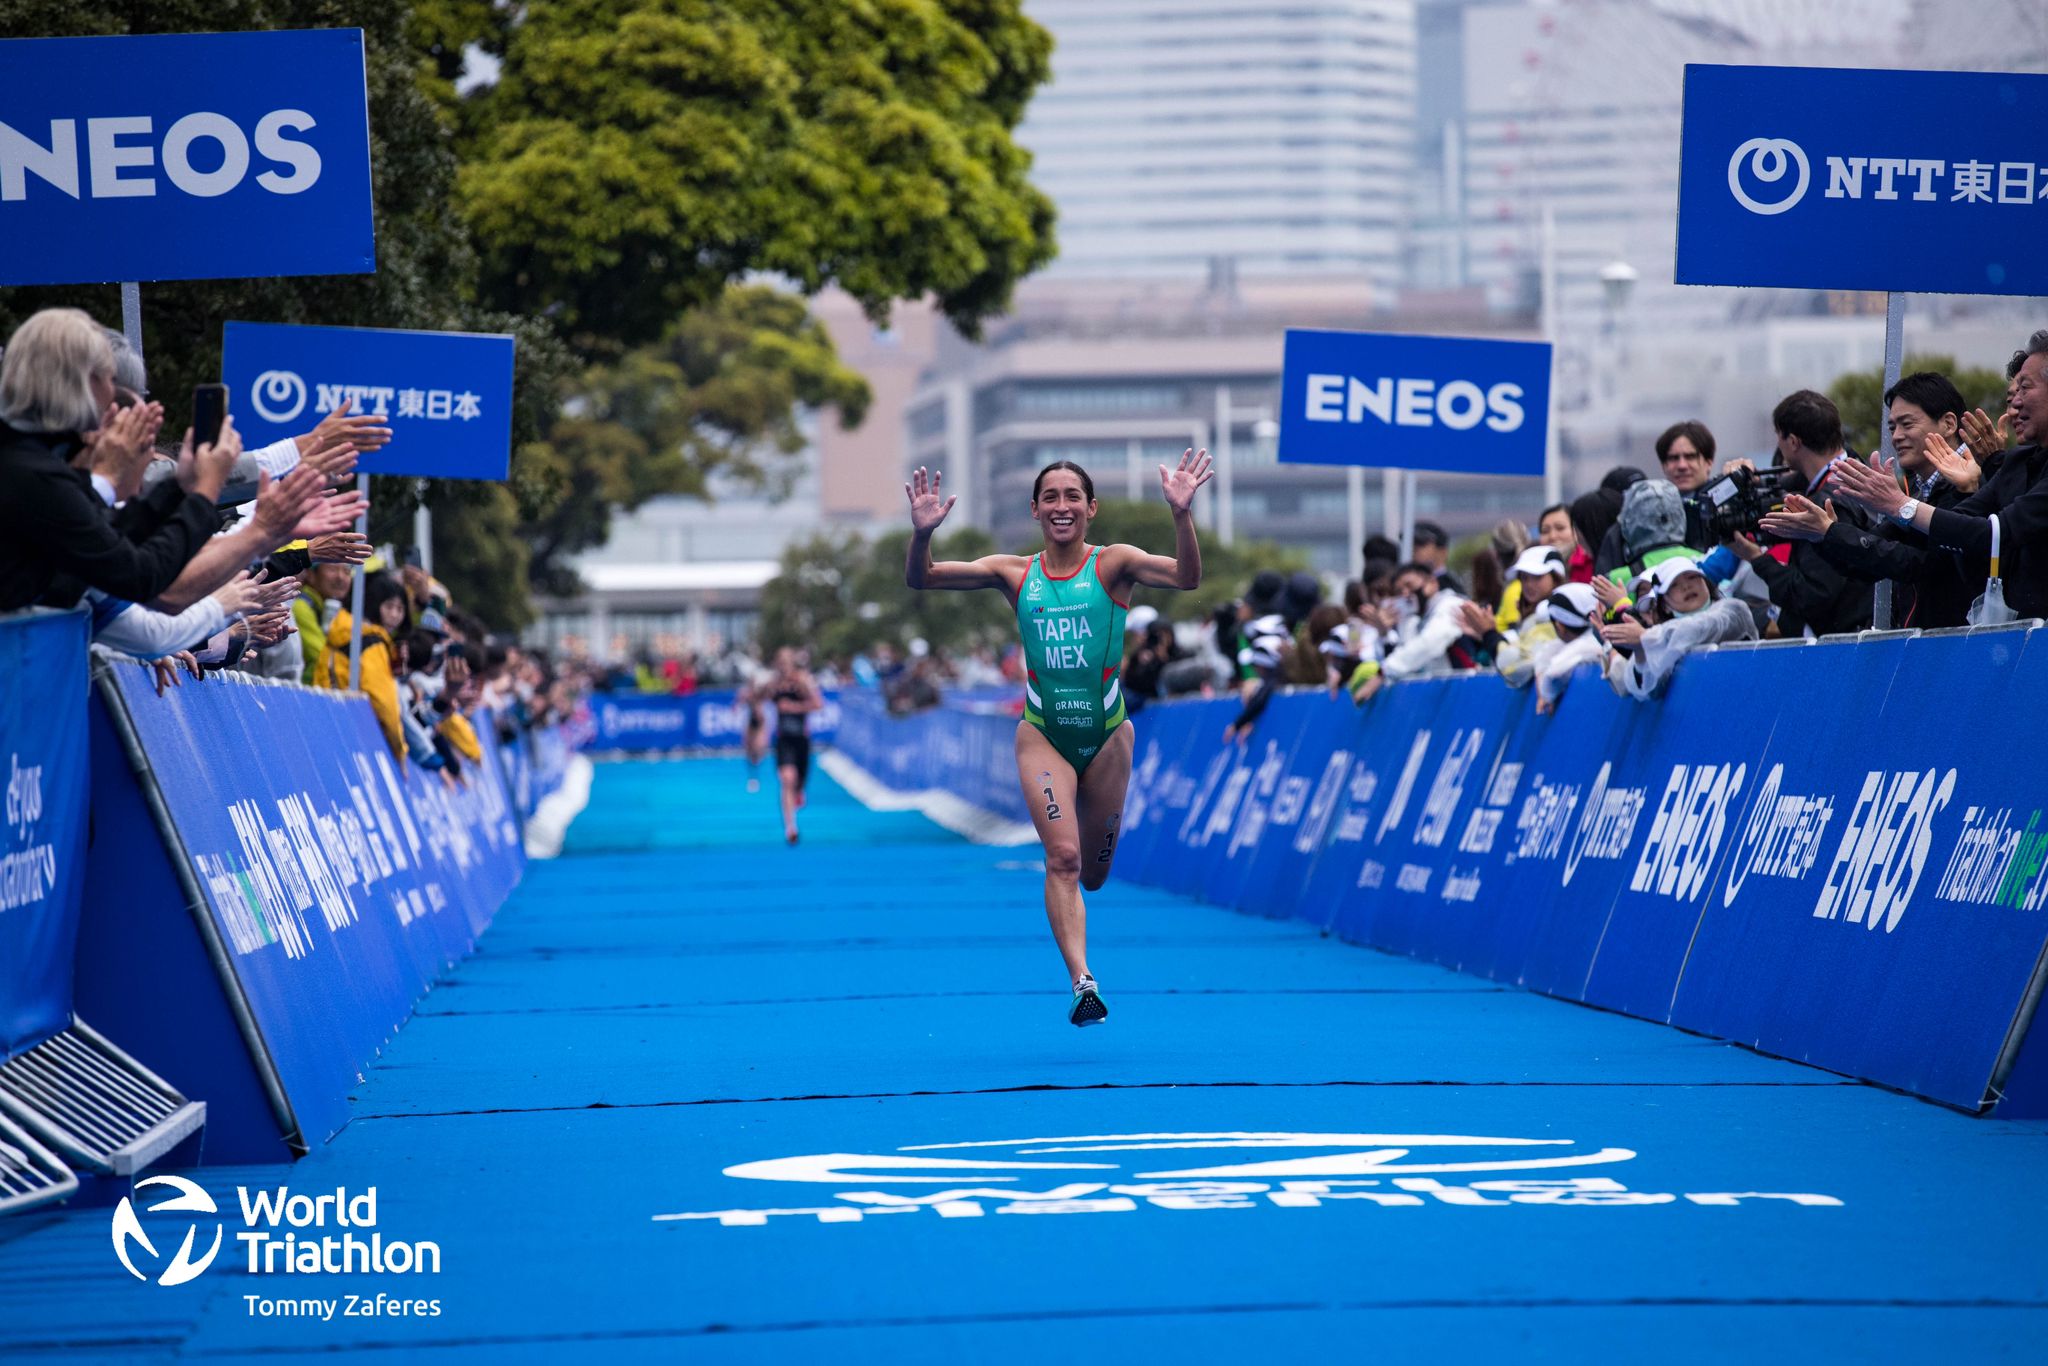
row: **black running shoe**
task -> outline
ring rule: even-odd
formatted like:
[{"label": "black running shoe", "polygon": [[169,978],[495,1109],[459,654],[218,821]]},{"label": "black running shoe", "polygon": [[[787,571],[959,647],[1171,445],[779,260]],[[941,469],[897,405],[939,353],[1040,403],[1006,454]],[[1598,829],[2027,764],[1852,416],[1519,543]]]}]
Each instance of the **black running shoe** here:
[{"label": "black running shoe", "polygon": [[1083,977],[1075,982],[1068,1014],[1069,1022],[1079,1028],[1099,1024],[1105,1021],[1108,1015],[1107,1007],[1100,997],[1096,982],[1092,977]]}]

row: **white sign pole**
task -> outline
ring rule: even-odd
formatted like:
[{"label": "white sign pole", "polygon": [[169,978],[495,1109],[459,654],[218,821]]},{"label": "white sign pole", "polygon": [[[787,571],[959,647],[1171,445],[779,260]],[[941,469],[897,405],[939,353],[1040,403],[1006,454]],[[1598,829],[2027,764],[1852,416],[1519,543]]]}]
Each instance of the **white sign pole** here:
[{"label": "white sign pole", "polygon": [[1555,387],[1557,369],[1558,327],[1555,214],[1552,207],[1547,201],[1541,208],[1540,233],[1539,287],[1542,336],[1551,344],[1552,397],[1546,408],[1546,431],[1544,469],[1544,506],[1552,506],[1562,501],[1563,474],[1559,449],[1556,414],[1557,405]]},{"label": "white sign pole", "polygon": [[[1905,306],[1905,293],[1895,291],[1887,294],[1884,354],[1883,390],[1888,391],[1899,381],[1903,362],[1903,321]],[[1892,625],[1893,586],[1891,580],[1878,580],[1873,593],[1873,629],[1888,630]],[[1889,432],[1888,412],[1880,405],[1879,418],[1880,445],[1883,456],[1896,469],[1897,454]]]},{"label": "white sign pole", "polygon": [[[354,573],[351,594],[350,668],[349,673],[350,684],[357,692],[362,690],[359,669],[363,628],[364,594],[366,571],[359,567]],[[356,489],[366,500],[369,492],[369,474],[358,472]],[[367,508],[358,517],[356,528],[357,533],[367,538]]]},{"label": "white sign pole", "polygon": [[[1362,549],[1366,535],[1364,468],[1355,465],[1347,468],[1347,523],[1348,545],[1345,563],[1359,565],[1362,577]],[[1353,576],[1347,572],[1346,579]]]},{"label": "white sign pole", "polygon": [[120,291],[124,336],[130,348],[140,359],[143,355],[143,346],[139,282],[123,282],[120,286]]},{"label": "white sign pole", "polygon": [[432,512],[425,500],[426,492],[426,480],[421,480],[417,487],[418,503],[416,507],[414,529],[414,542],[419,550],[422,569],[430,579],[433,574]]},{"label": "white sign pole", "polygon": [[1417,472],[1411,469],[1402,472],[1402,527],[1400,541],[1400,555],[1402,564],[1413,562],[1415,555],[1415,533],[1417,498]]}]

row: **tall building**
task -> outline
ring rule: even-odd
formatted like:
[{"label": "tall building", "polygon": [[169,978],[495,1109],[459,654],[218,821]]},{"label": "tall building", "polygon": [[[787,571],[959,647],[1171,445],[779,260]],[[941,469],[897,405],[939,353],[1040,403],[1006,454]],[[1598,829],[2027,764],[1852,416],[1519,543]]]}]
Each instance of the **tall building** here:
[{"label": "tall building", "polygon": [[[1754,407],[1782,384],[1826,386],[1836,357],[1862,353],[1883,295],[1679,286],[1674,277],[1684,67],[1689,63],[1849,66],[1946,65],[1912,41],[1937,11],[1947,15],[1940,28],[1968,28],[1961,12],[2008,15],[1994,27],[2010,41],[2021,28],[2042,26],[1999,0],[1789,0],[1422,0],[1420,57],[1423,89],[1458,88],[1456,113],[1428,104],[1419,118],[1420,166],[1410,267],[1418,284],[1482,287],[1493,301],[1541,308],[1546,217],[1556,286],[1549,302],[1557,359],[1554,391],[1567,488],[1581,487],[1618,460],[1647,465],[1650,438],[1674,419],[1738,411],[1742,393]],[[1795,375],[1751,367],[1765,354],[1791,362],[1804,353],[1814,366]],[[1626,290],[1603,285],[1602,272],[1623,265],[1635,284]],[[1926,311],[1955,312],[1949,303],[1920,302],[1908,336]]]},{"label": "tall building", "polygon": [[[1277,542],[1305,552],[1319,570],[1355,575],[1363,535],[1388,526],[1381,476],[1371,471],[1354,503],[1344,468],[1277,463],[1275,433],[1284,335],[1287,327],[1372,327],[1394,331],[1530,337],[1530,319],[1490,315],[1477,295],[1435,298],[1418,313],[1370,312],[1372,286],[1359,280],[1236,277],[1220,269],[1206,285],[1159,281],[1125,283],[1048,279],[1023,285],[1010,316],[990,326],[983,344],[969,345],[950,336],[908,407],[906,464],[942,469],[946,491],[960,497],[955,519],[990,530],[1004,549],[1027,549],[1038,531],[1028,512],[1035,473],[1051,460],[1072,459],[1091,471],[1099,497],[1159,498],[1157,469],[1191,447],[1207,447],[1218,459],[1218,478],[1197,498],[1196,515],[1206,534]],[[1535,480],[1429,475],[1422,478],[1417,509],[1458,535],[1484,529],[1506,515],[1533,517],[1541,495]]]},{"label": "tall building", "polygon": [[1415,0],[1323,0],[1311,5],[1260,5],[1238,0],[1027,0],[1027,13],[1054,34],[1053,82],[1035,96],[1018,138],[1035,156],[1033,180],[1058,203],[1060,256],[1048,272],[1055,277],[1200,279],[1213,258],[1229,256],[1246,276],[1276,274],[1354,277],[1387,292],[1401,284],[1414,146]]}]

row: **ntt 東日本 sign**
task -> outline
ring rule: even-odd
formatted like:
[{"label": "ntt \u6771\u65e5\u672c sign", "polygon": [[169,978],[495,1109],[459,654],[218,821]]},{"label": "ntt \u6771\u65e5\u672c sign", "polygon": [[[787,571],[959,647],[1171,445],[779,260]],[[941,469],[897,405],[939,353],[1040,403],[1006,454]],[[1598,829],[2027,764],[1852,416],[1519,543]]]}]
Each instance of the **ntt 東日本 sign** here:
[{"label": "ntt \u6771\u65e5\u672c sign", "polygon": [[365,273],[376,270],[363,42],[360,29],[0,40],[0,285]]},{"label": "ntt \u6771\u65e5\u672c sign", "polygon": [[1351,465],[1503,475],[1541,475],[1544,467],[1551,358],[1549,343],[1289,328],[1285,341],[1278,459],[1283,462]]},{"label": "ntt \u6771\u65e5\u672c sign", "polygon": [[2048,295],[2048,140],[2048,75],[1688,65],[1686,69],[1675,279],[1679,283],[1889,291]]},{"label": "ntt \u6771\u65e5\u672c sign", "polygon": [[228,322],[224,330],[223,376],[237,429],[252,446],[303,433],[345,401],[354,412],[384,417],[394,433],[388,447],[363,455],[359,466],[367,473],[500,480],[508,474],[515,341],[508,335]]}]

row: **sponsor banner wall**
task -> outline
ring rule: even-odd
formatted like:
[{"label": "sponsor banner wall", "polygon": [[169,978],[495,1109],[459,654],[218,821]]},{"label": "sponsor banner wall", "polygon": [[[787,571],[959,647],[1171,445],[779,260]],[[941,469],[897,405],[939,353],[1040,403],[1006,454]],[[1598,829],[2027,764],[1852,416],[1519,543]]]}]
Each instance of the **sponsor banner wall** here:
[{"label": "sponsor banner wall", "polygon": [[2048,292],[2048,262],[2037,248],[2048,209],[2048,159],[2038,132],[2048,121],[2048,76],[2039,73],[1875,70],[1689,64],[1685,68],[1675,270],[1677,283],[2032,296]]},{"label": "sponsor banner wall", "polygon": [[1550,343],[1469,338],[1302,329],[1289,329],[1285,335],[1278,456],[1279,461],[1510,475],[1542,475],[1544,467],[1551,363]]},{"label": "sponsor banner wall", "polygon": [[0,40],[0,283],[13,285],[371,273],[376,270],[364,45],[360,29],[315,30]]},{"label": "sponsor banner wall", "polygon": [[892,717],[875,689],[850,689],[840,694],[834,746],[885,786],[899,792],[945,791],[979,808],[1018,822],[1030,821],[1015,763],[1016,718],[1000,707],[977,702],[958,708],[951,706]]},{"label": "sponsor banner wall", "polygon": [[[224,675],[156,697],[148,670],[132,661],[108,658],[100,668],[101,697],[134,736],[177,835],[171,858],[188,866],[205,899],[207,937],[220,949],[306,1141],[318,1143],[347,1120],[347,1094],[366,1065],[444,970],[470,950],[523,872],[522,824],[506,779],[502,745],[488,716],[477,718],[487,758],[458,785],[393,759],[368,707],[359,698]],[[151,964],[107,960],[100,969],[132,978],[148,975]],[[190,1094],[205,1098],[208,1078],[183,1074],[175,1079]],[[155,828],[133,828],[124,840],[160,842]],[[132,826],[143,808],[131,802],[123,807]]]},{"label": "sponsor banner wall", "polygon": [[0,618],[0,707],[0,780],[5,782],[4,819],[0,819],[0,1059],[13,1057],[69,1024],[72,1011],[72,960],[77,938],[87,823],[88,791],[86,729],[88,620],[83,612],[31,612]]},{"label": "sponsor banner wall", "polygon": [[[600,693],[590,696],[591,734],[584,747],[593,751],[656,752],[672,750],[738,748],[743,744],[746,712],[733,689],[699,691],[685,695],[625,693]],[[810,717],[810,733],[815,741],[832,741],[842,724],[839,692],[827,689],[824,708]],[[773,719],[764,715],[772,733]]]},{"label": "sponsor banner wall", "polygon": [[515,343],[510,335],[258,323],[233,321],[224,324],[222,372],[237,428],[249,446],[261,446],[304,432],[342,404],[384,418],[394,434],[387,447],[361,454],[358,469],[367,474],[503,480],[509,472]]},{"label": "sponsor banner wall", "polygon": [[[1681,1026],[1975,1109],[2002,1083],[2026,1032],[2048,936],[2048,804],[2030,748],[1958,720],[1941,699],[1969,696],[1969,716],[2030,714],[2048,693],[2048,632],[2003,632],[1713,651],[1688,661],[1663,697],[1644,704],[1620,698],[1587,672],[1548,718],[1493,677],[1469,677],[1390,686],[1363,709],[1313,693],[1278,698],[1242,745],[1223,743],[1234,699],[1152,706],[1141,713],[1116,875],[1264,915],[1294,915],[1347,938],[1517,985]],[[895,723],[875,712],[860,734],[868,768],[893,786],[930,786],[938,730],[964,722],[946,711]]]}]

